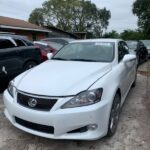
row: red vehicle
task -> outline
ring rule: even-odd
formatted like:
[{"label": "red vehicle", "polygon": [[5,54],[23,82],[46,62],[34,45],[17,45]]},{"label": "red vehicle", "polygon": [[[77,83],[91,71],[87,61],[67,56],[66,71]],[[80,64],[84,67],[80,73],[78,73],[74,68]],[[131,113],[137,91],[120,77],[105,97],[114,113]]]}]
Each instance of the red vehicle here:
[{"label": "red vehicle", "polygon": [[52,42],[39,41],[35,41],[34,44],[36,46],[39,48],[40,48],[41,52],[41,56],[42,60],[43,61],[47,60],[47,53],[53,53],[53,54],[62,47],[62,45],[58,43]]}]

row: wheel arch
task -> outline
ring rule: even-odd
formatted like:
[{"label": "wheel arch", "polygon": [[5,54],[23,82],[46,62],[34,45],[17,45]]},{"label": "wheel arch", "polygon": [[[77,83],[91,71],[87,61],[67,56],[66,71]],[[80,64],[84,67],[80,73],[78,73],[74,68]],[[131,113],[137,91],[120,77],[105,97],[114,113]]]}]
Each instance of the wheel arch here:
[{"label": "wheel arch", "polygon": [[34,59],[30,59],[26,60],[23,64],[22,68],[24,71],[24,69],[27,64],[27,63],[32,62],[36,63],[37,66],[39,64],[38,61],[37,61]]},{"label": "wheel arch", "polygon": [[[107,133],[108,135],[108,130],[109,124],[110,119],[111,111],[113,104],[116,94],[119,94],[120,98],[120,102],[121,100],[121,89],[118,87],[117,87],[114,93],[113,98],[109,112],[109,118],[107,124]],[[106,135],[106,136],[107,136],[107,135]]]},{"label": "wheel arch", "polygon": [[29,62],[34,62],[38,64],[38,60],[37,62],[35,59],[28,59],[24,61],[23,66],[23,67]]}]

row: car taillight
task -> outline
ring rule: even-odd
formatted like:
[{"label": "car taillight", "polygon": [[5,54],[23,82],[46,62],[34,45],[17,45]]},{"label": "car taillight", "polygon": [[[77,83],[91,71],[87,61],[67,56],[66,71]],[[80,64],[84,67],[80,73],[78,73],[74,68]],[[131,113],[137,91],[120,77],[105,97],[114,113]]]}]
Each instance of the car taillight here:
[{"label": "car taillight", "polygon": [[41,51],[40,47],[37,47],[37,45],[35,49],[39,54],[40,55],[41,55]]},{"label": "car taillight", "polygon": [[36,46],[36,50],[39,52],[41,60],[44,61],[48,59],[47,56],[47,52],[46,52],[43,50],[38,46]]},{"label": "car taillight", "polygon": [[42,51],[41,52],[41,59],[44,61],[48,60],[47,55],[48,52],[44,50]]}]

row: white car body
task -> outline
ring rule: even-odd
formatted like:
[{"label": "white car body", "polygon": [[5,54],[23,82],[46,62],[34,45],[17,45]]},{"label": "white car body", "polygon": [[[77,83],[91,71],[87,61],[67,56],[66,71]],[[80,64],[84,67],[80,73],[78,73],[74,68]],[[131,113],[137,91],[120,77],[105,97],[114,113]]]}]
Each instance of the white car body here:
[{"label": "white car body", "polygon": [[[108,131],[108,127],[110,114],[112,105],[116,92],[119,91],[121,95],[121,105],[122,105],[135,79],[136,75],[136,69],[137,65],[135,56],[132,56],[133,59],[125,61],[125,57],[121,62],[118,62],[118,43],[122,40],[104,39],[99,39],[95,40],[87,40],[75,41],[71,43],[82,42],[113,42],[115,45],[115,50],[114,57],[113,61],[109,63],[93,62],[68,61],[54,60],[49,60],[38,66],[20,75],[14,79],[14,86],[17,88],[14,92],[14,98],[12,98],[7,89],[4,93],[5,113],[6,116],[13,125],[18,128],[29,133],[43,137],[55,139],[68,139],[89,140],[93,140],[98,139],[106,135]],[[98,88],[103,88],[103,91],[101,99],[98,103],[91,105],[80,107],[63,109],[60,107],[72,98],[79,93],[83,91],[96,89]],[[27,108],[17,103],[17,92],[36,98],[44,98],[57,99],[57,101],[50,111],[40,111]],[[15,117],[20,118],[23,120],[37,124],[54,127],[54,133],[52,134],[37,131],[19,124],[16,122]],[[68,132],[90,125],[95,125],[98,127],[93,130],[89,130],[85,132],[69,133]]]}]

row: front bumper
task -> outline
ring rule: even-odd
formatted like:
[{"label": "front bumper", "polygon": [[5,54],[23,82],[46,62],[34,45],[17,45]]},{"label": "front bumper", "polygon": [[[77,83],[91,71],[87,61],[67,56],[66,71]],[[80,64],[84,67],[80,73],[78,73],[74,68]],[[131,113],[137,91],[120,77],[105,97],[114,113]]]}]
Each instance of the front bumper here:
[{"label": "front bumper", "polygon": [[[9,121],[16,127],[22,130],[35,135],[48,138],[55,139],[66,139],[87,140],[93,140],[98,139],[106,135],[107,133],[109,116],[110,104],[106,101],[102,101],[99,103],[89,106],[81,107],[77,108],[63,109],[53,109],[48,112],[39,111],[30,109],[22,106],[17,103],[9,94],[6,89],[4,93],[3,98],[5,106],[5,110],[4,112]],[[17,123],[15,119],[15,117],[34,123],[47,126],[51,126],[54,127],[54,133],[52,134],[40,132],[23,126]],[[96,123],[97,127],[95,130],[88,130],[84,132],[80,133],[68,133],[68,132],[90,125],[92,125]]]}]

